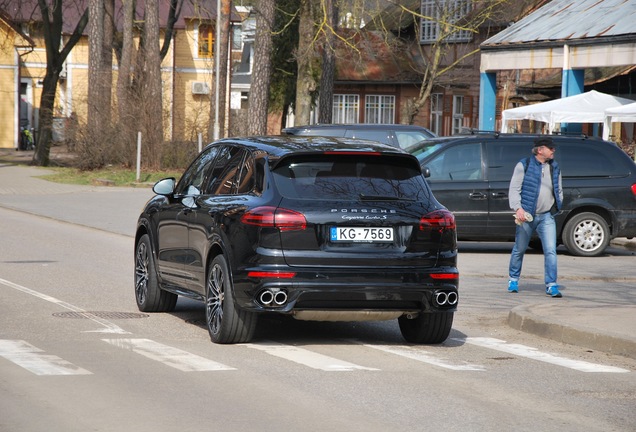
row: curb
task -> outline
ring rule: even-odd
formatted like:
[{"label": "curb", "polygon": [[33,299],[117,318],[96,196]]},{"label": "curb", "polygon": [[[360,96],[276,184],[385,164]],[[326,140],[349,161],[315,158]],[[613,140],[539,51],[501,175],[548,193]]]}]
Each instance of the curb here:
[{"label": "curb", "polygon": [[508,325],[515,329],[549,339],[568,344],[587,348],[611,354],[624,356],[636,360],[636,341],[629,340],[619,336],[600,332],[594,329],[567,325],[543,316],[535,315],[531,310],[532,306],[517,306],[510,311],[508,317]]}]

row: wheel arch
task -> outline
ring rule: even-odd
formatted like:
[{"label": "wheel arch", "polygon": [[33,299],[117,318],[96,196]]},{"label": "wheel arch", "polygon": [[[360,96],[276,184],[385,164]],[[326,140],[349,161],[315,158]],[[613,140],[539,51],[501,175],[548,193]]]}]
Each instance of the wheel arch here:
[{"label": "wheel arch", "polygon": [[572,218],[579,214],[587,212],[596,214],[603,218],[609,226],[610,232],[610,236],[612,239],[615,235],[616,224],[611,209],[606,206],[594,203],[587,203],[579,206],[571,210],[563,221],[558,234],[559,239],[562,239],[565,228]]}]

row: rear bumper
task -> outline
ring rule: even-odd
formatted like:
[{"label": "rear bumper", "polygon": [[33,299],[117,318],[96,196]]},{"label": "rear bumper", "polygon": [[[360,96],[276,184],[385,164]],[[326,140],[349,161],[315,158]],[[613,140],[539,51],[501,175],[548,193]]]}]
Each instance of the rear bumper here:
[{"label": "rear bumper", "polygon": [[[314,313],[298,313],[302,311],[313,312],[334,312],[323,316],[330,316],[329,320],[336,320],[338,316],[348,317],[344,320],[364,320],[366,316],[386,316],[446,311],[453,312],[457,309],[459,276],[456,267],[438,269],[359,269],[319,271],[315,269],[276,269],[280,271],[291,271],[296,272],[295,276],[287,279],[267,278],[252,278],[247,276],[247,272],[243,275],[234,275],[234,286],[235,300],[238,306],[244,309],[256,312],[271,312],[296,315],[308,317],[322,315]],[[431,273],[447,275],[442,279],[432,277]],[[285,302],[264,301],[277,294],[276,299]],[[357,314],[361,319],[350,318],[357,315],[345,312],[364,312]],[[265,270],[261,268],[255,271],[272,271],[271,267]]]}]

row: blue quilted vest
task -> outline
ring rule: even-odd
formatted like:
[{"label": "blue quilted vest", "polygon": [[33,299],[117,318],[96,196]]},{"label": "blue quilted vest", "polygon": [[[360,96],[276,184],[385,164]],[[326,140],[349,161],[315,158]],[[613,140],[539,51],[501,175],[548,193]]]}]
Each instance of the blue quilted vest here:
[{"label": "blue quilted vest", "polygon": [[[525,169],[524,179],[522,183],[521,198],[521,205],[526,211],[535,216],[537,202],[541,183],[542,165],[534,156],[520,160]],[[560,211],[562,204],[559,191],[559,177],[560,169],[558,163],[553,160],[547,161],[550,166],[550,171],[552,176],[553,190],[553,195],[555,199],[556,212]]]}]

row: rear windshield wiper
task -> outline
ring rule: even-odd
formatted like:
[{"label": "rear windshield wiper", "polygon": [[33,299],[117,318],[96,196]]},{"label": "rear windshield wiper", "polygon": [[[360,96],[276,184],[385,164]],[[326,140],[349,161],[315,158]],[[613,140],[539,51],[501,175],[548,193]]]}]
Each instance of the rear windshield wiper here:
[{"label": "rear windshield wiper", "polygon": [[363,201],[397,201],[401,199],[401,198],[394,196],[372,195],[359,194],[359,198]]}]

